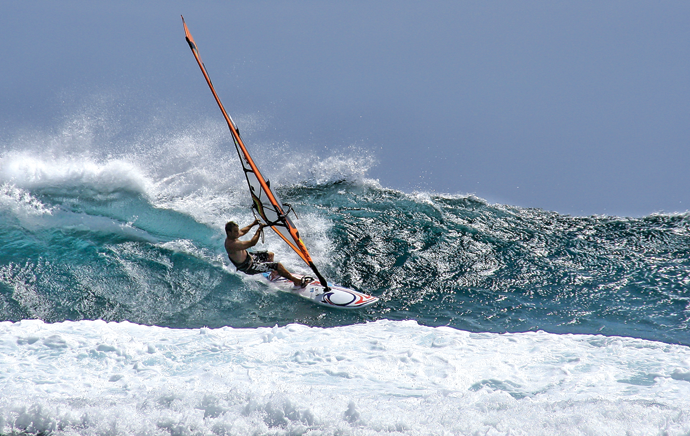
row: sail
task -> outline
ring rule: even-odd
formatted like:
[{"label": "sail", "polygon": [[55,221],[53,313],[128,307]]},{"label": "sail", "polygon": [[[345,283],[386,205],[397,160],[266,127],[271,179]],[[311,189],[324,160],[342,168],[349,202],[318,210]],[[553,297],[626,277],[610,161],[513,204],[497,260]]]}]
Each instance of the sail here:
[{"label": "sail", "polygon": [[235,123],[225,110],[216,92],[199,54],[198,49],[182,16],[186,39],[200,68],[225,119],[232,134],[234,144],[244,171],[253,203],[254,208],[263,221],[275,231],[312,269],[323,286],[328,288],[326,280],[321,276],[313,262],[306,247],[300,237],[298,230],[288,216],[290,209],[286,210],[276,194],[271,190],[269,181],[264,178],[249,154],[243,142],[238,129]]}]

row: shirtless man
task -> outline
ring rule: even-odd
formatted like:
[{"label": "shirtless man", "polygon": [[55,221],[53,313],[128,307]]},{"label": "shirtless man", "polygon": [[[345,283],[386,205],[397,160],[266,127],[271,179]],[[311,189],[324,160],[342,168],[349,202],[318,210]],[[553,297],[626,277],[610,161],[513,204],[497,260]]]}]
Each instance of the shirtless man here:
[{"label": "shirtless man", "polygon": [[[307,285],[311,278],[305,277],[301,279],[294,276],[279,262],[273,262],[274,257],[274,253],[265,251],[254,252],[252,253],[247,252],[247,248],[255,246],[258,242],[261,230],[265,226],[256,219],[252,224],[240,229],[236,222],[230,221],[225,225],[225,229],[227,237],[224,244],[230,260],[236,266],[237,270],[249,275],[257,274],[270,271],[272,280],[277,274],[292,281],[295,286],[302,287]],[[247,233],[258,223],[259,227],[253,237],[248,241],[240,241],[239,238]]]}]

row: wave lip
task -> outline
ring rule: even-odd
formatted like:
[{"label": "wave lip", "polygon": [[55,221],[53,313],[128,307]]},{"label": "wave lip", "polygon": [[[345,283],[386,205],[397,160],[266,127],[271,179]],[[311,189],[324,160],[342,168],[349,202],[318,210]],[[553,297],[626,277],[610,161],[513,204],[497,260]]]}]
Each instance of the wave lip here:
[{"label": "wave lip", "polygon": [[49,190],[53,193],[57,190],[70,191],[76,189],[92,191],[96,193],[109,194],[119,191],[123,191],[142,194],[149,191],[151,183],[138,166],[122,159],[113,159],[101,163],[89,158],[62,157],[51,159],[46,156],[36,156],[30,153],[12,153],[3,159],[0,169],[0,181],[11,184],[17,187],[32,190]]}]

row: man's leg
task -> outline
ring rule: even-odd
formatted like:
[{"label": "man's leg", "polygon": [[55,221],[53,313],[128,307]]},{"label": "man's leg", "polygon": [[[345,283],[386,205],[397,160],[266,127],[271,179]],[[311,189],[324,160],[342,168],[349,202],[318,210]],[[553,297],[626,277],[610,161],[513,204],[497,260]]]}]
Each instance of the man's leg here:
[{"label": "man's leg", "polygon": [[301,279],[298,278],[292,275],[281,263],[277,263],[275,271],[281,276],[288,279],[292,281],[295,286],[301,286]]}]

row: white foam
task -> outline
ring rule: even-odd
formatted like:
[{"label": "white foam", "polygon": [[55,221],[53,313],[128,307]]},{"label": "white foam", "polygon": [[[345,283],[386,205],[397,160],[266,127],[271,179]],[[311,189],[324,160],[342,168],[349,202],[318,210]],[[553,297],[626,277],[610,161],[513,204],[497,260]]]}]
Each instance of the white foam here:
[{"label": "white foam", "polygon": [[49,188],[65,190],[72,190],[76,188],[88,189],[97,194],[108,194],[118,191],[129,191],[137,193],[146,193],[150,182],[136,165],[125,160],[115,159],[104,162],[98,162],[88,157],[55,157],[36,155],[30,152],[14,152],[4,157],[0,165],[0,181],[24,189]]},{"label": "white foam", "polygon": [[56,434],[354,434],[442,434],[686,434],[690,429],[690,386],[690,348],[634,339],[538,333],[510,334],[475,334],[447,328],[427,328],[412,322],[379,321],[375,323],[325,329],[294,325],[273,328],[176,330],[123,323],[92,321],[45,324],[39,321],[0,322],[0,433],[52,431]]},{"label": "white foam", "polygon": [[28,191],[17,187],[8,183],[4,183],[0,185],[0,208],[11,211],[12,215],[25,218],[30,216],[33,217],[52,214],[52,208],[45,205]]}]

